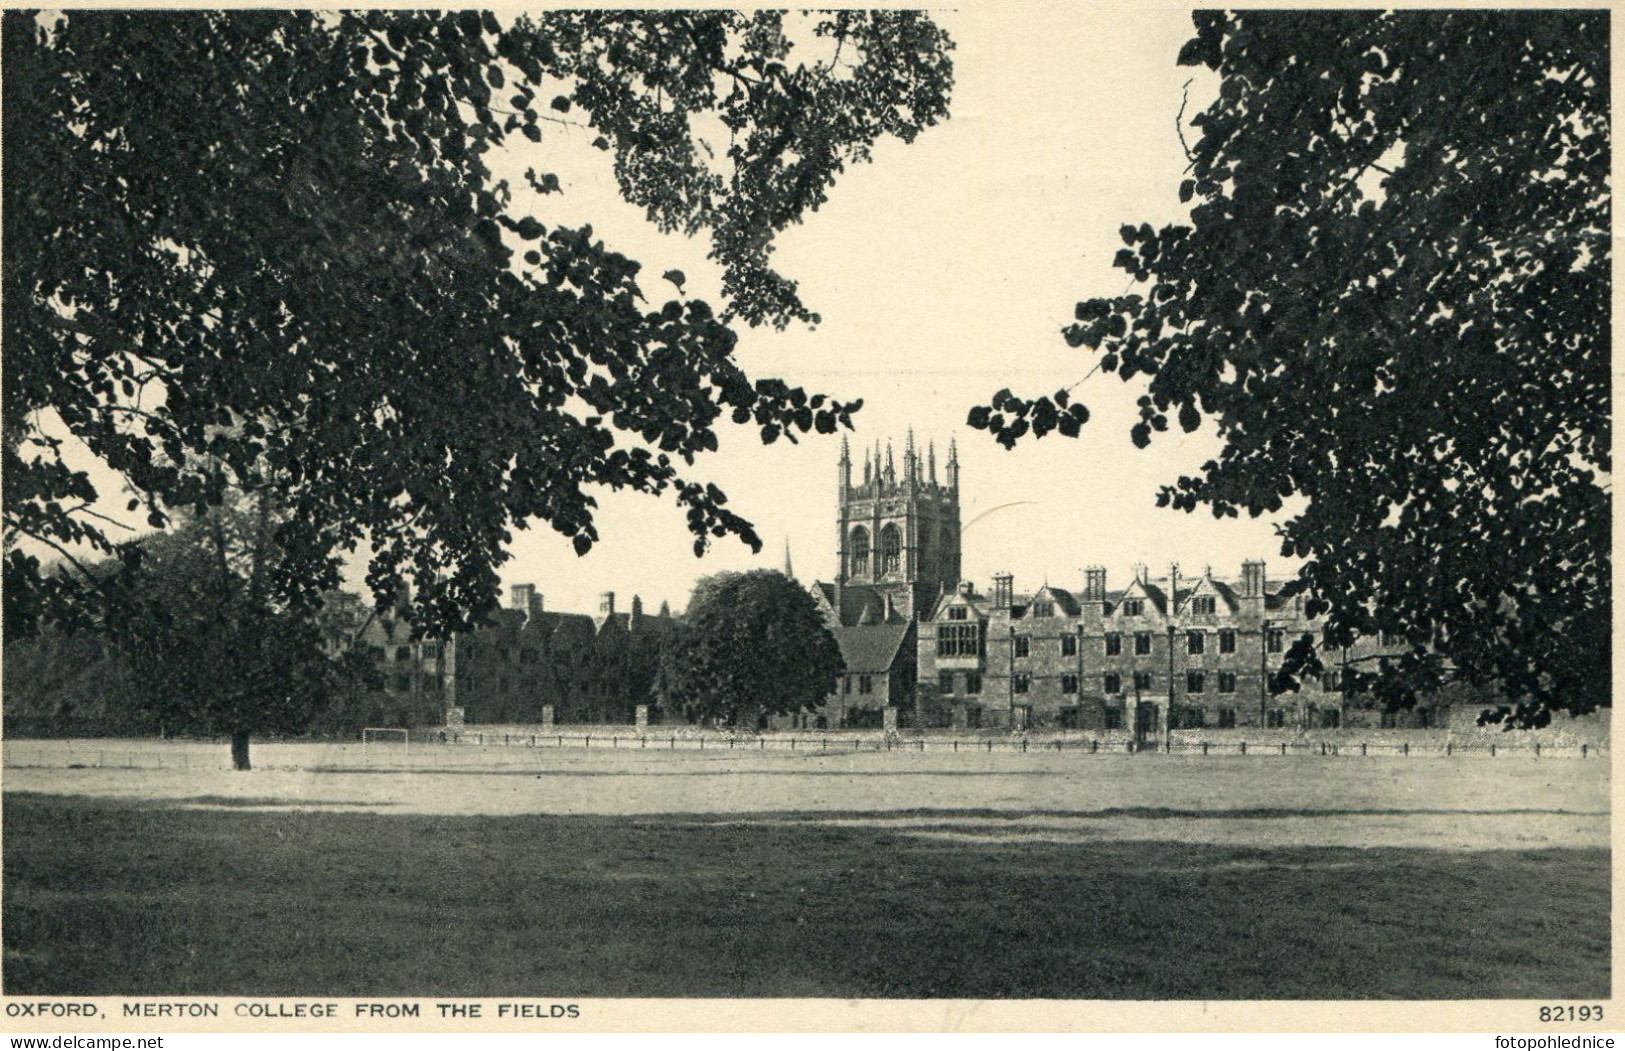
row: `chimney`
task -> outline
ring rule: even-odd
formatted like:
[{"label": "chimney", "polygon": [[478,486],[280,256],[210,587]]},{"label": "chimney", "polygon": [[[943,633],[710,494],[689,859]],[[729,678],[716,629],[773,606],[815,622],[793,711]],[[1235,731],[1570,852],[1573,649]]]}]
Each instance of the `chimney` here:
[{"label": "chimney", "polygon": [[600,594],[599,603],[599,613],[603,616],[612,616],[615,612],[615,593],[612,591],[605,591]]},{"label": "chimney", "polygon": [[1106,594],[1106,569],[1102,566],[1097,565],[1086,567],[1084,597],[1086,601],[1101,602],[1105,600]]},{"label": "chimney", "polygon": [[1242,566],[1242,596],[1250,598],[1260,598],[1264,596],[1266,584],[1266,563],[1262,560],[1250,560],[1244,562]]},{"label": "chimney", "polygon": [[539,593],[535,593],[530,596],[529,603],[529,612],[531,616],[537,616],[543,613],[545,609],[545,596]]},{"label": "chimney", "polygon": [[1144,563],[1136,564],[1132,567],[1132,576],[1134,581],[1143,584],[1148,582],[1147,574],[1148,570]]},{"label": "chimney", "polygon": [[511,608],[527,612],[531,609],[535,594],[535,585],[531,583],[512,584],[510,603]]},{"label": "chimney", "polygon": [[1168,573],[1168,582],[1169,590],[1168,601],[1170,610],[1178,610],[1178,595],[1180,579],[1180,571],[1177,563],[1170,563]]},{"label": "chimney", "polygon": [[634,594],[631,603],[629,620],[631,629],[636,630],[641,624],[643,616],[643,607],[640,595]]},{"label": "chimney", "polygon": [[1013,576],[1008,572],[994,575],[993,604],[995,608],[1008,610],[1013,605]]}]

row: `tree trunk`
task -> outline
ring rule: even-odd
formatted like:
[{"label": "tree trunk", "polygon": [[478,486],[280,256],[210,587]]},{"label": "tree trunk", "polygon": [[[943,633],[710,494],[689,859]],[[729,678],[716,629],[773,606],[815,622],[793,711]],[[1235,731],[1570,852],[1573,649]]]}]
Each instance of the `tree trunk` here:
[{"label": "tree trunk", "polygon": [[250,731],[246,730],[235,730],[232,735],[231,748],[233,770],[246,771],[251,769],[249,754]]}]

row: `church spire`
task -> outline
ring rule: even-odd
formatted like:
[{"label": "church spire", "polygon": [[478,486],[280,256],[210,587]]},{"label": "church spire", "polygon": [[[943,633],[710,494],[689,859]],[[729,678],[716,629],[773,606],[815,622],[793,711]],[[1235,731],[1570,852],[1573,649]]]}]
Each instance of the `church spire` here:
[{"label": "church spire", "polygon": [[946,481],[949,489],[957,491],[959,484],[959,465],[956,442],[955,438],[951,436],[946,467]]},{"label": "church spire", "polygon": [[891,443],[887,441],[886,448],[885,471],[885,480],[888,485],[894,485],[896,482],[896,476],[895,465],[893,455],[893,449]]},{"label": "church spire", "polygon": [[793,580],[795,577],[791,556],[790,541],[786,535],[784,551],[784,565],[783,572],[785,576]]},{"label": "church spire", "polygon": [[936,463],[934,449],[934,439],[928,442],[927,464],[928,462],[928,479],[931,484],[935,485],[937,482]]}]

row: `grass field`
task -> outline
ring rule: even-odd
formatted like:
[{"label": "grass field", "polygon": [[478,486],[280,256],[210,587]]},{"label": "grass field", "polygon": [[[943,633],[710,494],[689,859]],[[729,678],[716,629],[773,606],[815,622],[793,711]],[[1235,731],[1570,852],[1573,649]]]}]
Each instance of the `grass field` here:
[{"label": "grass field", "polygon": [[[1347,790],[1329,789],[1287,766],[1178,764],[1087,768],[1003,767],[953,779],[931,768],[835,769],[687,765],[574,772],[590,782],[563,812],[543,813],[568,775],[259,777],[157,780],[120,794],[116,771],[7,771],[4,810],[4,991],[8,994],[474,995],[1149,998],[1590,998],[1608,996],[1610,912],[1605,770],[1571,764],[1481,769],[1347,764],[1315,767]],[[494,814],[449,814],[410,801],[461,797],[475,784]],[[1455,828],[1483,821],[1466,843],[1441,831],[1437,848],[1428,823]],[[1341,820],[1365,846],[1324,846]],[[669,792],[665,812],[641,812],[644,798]],[[695,795],[721,802],[704,813],[682,812]]]}]

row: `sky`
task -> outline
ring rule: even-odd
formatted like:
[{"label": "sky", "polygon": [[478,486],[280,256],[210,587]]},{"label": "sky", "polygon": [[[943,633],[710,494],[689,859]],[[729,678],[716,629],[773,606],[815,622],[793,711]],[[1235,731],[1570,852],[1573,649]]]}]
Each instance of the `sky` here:
[{"label": "sky", "polygon": [[[739,355],[750,373],[865,402],[850,436],[860,477],[859,450],[890,439],[899,453],[909,426],[922,446],[935,440],[940,468],[950,438],[958,439],[962,484],[963,573],[985,589],[994,572],[1011,571],[1020,590],[1044,583],[1080,588],[1083,565],[1105,564],[1113,587],[1127,580],[1134,564],[1235,576],[1244,557],[1269,557],[1273,576],[1286,569],[1271,520],[1228,520],[1155,508],[1157,486],[1197,469],[1219,449],[1212,431],[1160,435],[1148,450],[1135,450],[1128,436],[1143,386],[1097,371],[1073,391],[1093,413],[1080,438],[1028,439],[1009,452],[965,425],[967,411],[1003,387],[1034,396],[1079,383],[1096,363],[1091,351],[1070,349],[1060,335],[1079,299],[1125,291],[1127,276],[1111,267],[1122,223],[1181,219],[1177,188],[1187,163],[1176,126],[1183,93],[1191,78],[1187,123],[1212,89],[1206,71],[1176,66],[1176,55],[1191,33],[1189,8],[1072,5],[1000,4],[995,10],[933,12],[956,43],[951,117],[908,145],[886,140],[870,164],[849,169],[831,190],[829,203],[781,238],[775,262],[824,320],[816,329],[745,330]],[[518,533],[503,581],[534,583],[553,609],[592,610],[603,590],[682,608],[695,578],[711,572],[783,566],[786,542],[801,580],[832,580],[835,565],[838,436],[761,446],[754,427],[722,426],[720,451],[693,469],[721,486],[764,539],[760,555],[729,539],[697,559],[675,501],[630,494],[601,494],[600,543],[583,559],[546,528]],[[662,237],[616,196],[597,151],[585,151],[580,169],[560,169],[565,191],[552,210],[578,208],[608,243],[643,261],[650,274],[674,265],[689,275],[688,293],[716,300],[716,268],[705,260],[706,242]]]},{"label": "sky", "polygon": [[[1093,352],[1069,348],[1060,335],[1079,299],[1125,292],[1128,277],[1110,266],[1122,223],[1179,221],[1177,189],[1186,165],[1177,118],[1188,86],[1187,124],[1213,90],[1210,73],[1175,65],[1192,25],[1188,7],[1025,2],[932,13],[955,41],[955,82],[948,120],[909,143],[882,141],[869,164],[850,168],[830,191],[828,203],[780,237],[775,260],[823,324],[742,330],[738,356],[749,373],[864,403],[849,437],[860,477],[862,449],[890,440],[898,453],[911,426],[922,449],[934,440],[940,467],[952,437],[960,456],[964,574],[985,588],[994,572],[1011,572],[1020,591],[1041,584],[1081,587],[1083,565],[1105,564],[1111,587],[1126,581],[1134,564],[1235,576],[1243,558],[1269,557],[1275,578],[1291,567],[1281,558],[1272,520],[1223,519],[1156,508],[1157,486],[1197,469],[1219,449],[1212,430],[1162,434],[1144,451],[1128,440],[1143,384],[1096,372]],[[544,523],[516,532],[502,582],[534,584],[552,610],[593,611],[604,591],[682,609],[697,578],[720,571],[783,566],[787,543],[802,581],[833,579],[838,435],[761,445],[756,429],[719,422],[721,449],[689,468],[689,477],[718,484],[765,541],[760,554],[730,537],[696,559],[682,510],[672,498],[600,491],[599,543],[583,558]],[[644,263],[646,292],[670,290],[654,276],[674,267],[687,274],[686,294],[720,303],[718,270],[706,259],[707,241],[661,234],[617,194],[606,153],[591,148],[592,131],[551,125],[540,146],[520,145],[492,167],[521,194],[527,167],[558,173],[564,193],[534,201],[534,213],[548,225],[590,223],[609,246]],[[1027,439],[1010,452],[965,425],[966,412],[1004,386],[1031,396],[1066,386],[1093,413],[1080,438]],[[123,510],[118,484],[97,472],[106,503]],[[348,577],[361,591],[364,550]]]}]

